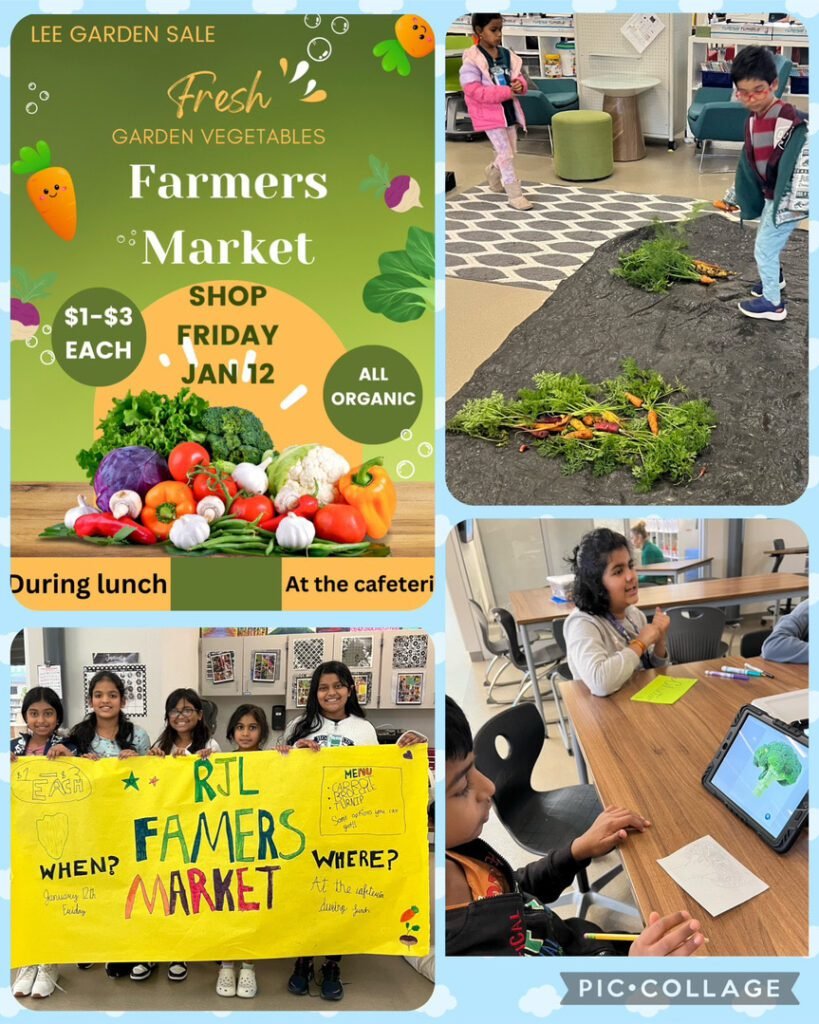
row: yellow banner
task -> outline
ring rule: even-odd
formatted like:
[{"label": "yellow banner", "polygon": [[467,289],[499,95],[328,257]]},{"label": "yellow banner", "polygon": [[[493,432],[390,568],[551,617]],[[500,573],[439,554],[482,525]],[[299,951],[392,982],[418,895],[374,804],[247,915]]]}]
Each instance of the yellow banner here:
[{"label": "yellow banner", "polygon": [[356,953],[425,955],[429,950],[429,906],[426,747],[376,746],[212,756],[211,760],[145,757],[117,760],[20,758],[12,767],[12,963],[249,959]]}]

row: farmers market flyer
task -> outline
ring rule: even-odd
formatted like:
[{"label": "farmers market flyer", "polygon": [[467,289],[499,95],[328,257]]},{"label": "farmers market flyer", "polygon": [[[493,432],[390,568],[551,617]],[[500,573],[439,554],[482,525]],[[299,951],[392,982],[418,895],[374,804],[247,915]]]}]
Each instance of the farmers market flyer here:
[{"label": "farmers market flyer", "polygon": [[407,16],[28,17],[17,25],[12,36],[12,592],[27,607],[42,609],[325,609],[410,609],[429,600],[433,584],[434,201],[433,32],[423,18]]}]

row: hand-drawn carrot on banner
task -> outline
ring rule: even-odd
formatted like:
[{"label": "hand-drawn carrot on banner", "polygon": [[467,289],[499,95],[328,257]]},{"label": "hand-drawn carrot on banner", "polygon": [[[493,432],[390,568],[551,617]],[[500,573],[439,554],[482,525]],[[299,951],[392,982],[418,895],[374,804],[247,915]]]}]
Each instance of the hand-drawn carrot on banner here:
[{"label": "hand-drawn carrot on banner", "polygon": [[77,203],[73,180],[68,170],[62,167],[52,165],[50,145],[39,139],[34,148],[25,146],[20,149],[20,158],[12,164],[13,173],[21,175],[31,175],[27,183],[29,198],[48,226],[60,237],[69,242],[75,237],[77,225]]}]

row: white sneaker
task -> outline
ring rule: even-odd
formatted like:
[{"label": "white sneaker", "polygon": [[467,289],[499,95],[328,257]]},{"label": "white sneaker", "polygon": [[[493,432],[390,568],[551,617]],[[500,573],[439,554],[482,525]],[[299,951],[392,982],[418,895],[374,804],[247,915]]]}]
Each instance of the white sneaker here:
[{"label": "white sneaker", "polygon": [[237,994],[236,987],[236,978],[233,968],[222,967],[219,971],[216,986],[216,993],[221,996],[226,997],[232,997]]},{"label": "white sneaker", "polygon": [[12,995],[16,997],[26,997],[30,995],[38,972],[38,965],[28,966],[19,968],[12,990]]},{"label": "white sneaker", "polygon": [[44,964],[39,966],[34,984],[31,991],[31,995],[33,999],[41,999],[49,997],[58,986],[56,981],[59,976],[59,966],[56,964]]},{"label": "white sneaker", "polygon": [[241,998],[252,998],[256,996],[257,992],[257,983],[254,968],[243,967],[239,974],[236,990],[236,995]]}]

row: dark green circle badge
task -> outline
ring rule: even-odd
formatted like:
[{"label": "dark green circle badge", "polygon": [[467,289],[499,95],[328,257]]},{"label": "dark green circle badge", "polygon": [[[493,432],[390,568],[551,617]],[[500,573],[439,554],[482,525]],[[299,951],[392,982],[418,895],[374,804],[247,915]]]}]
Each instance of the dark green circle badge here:
[{"label": "dark green circle badge", "polygon": [[398,351],[382,346],[368,345],[353,349],[338,359],[329,371],[324,388],[325,409],[334,426],[351,440],[370,445],[389,442],[414,423],[420,411],[422,400],[422,385],[418,372],[410,361]]},{"label": "dark green circle badge", "polygon": [[140,311],[136,304],[125,295],[115,290],[106,288],[91,288],[76,293],[63,304],[53,322],[52,347],[57,362],[70,377],[82,384],[98,387],[118,383],[134,371],[142,359],[146,344],[146,328]]}]

